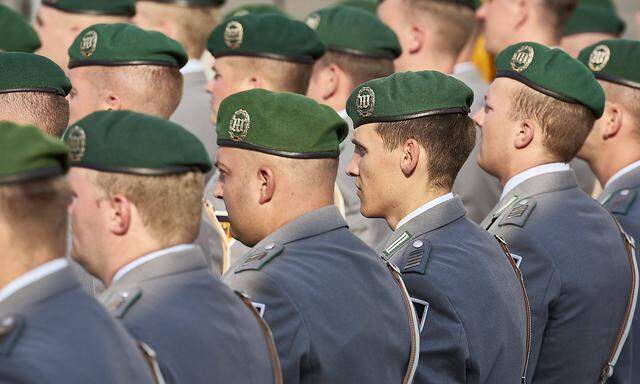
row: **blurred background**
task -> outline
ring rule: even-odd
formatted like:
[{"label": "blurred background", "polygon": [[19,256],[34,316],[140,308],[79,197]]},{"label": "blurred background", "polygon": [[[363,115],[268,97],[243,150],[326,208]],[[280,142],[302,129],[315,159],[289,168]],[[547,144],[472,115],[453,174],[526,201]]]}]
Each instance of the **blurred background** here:
[{"label": "blurred background", "polygon": [[[264,0],[228,0],[226,5],[223,8],[223,12],[248,3],[269,3],[277,5],[289,13],[299,18],[305,17],[308,13],[335,2],[335,0],[274,0],[270,1]],[[638,36],[638,27],[635,20],[635,13],[640,10],[640,0],[614,0],[617,4],[619,13],[627,22],[627,26],[626,37],[634,37]],[[32,16],[33,11],[41,0],[0,0],[0,3],[8,5],[22,12],[28,16]]]}]

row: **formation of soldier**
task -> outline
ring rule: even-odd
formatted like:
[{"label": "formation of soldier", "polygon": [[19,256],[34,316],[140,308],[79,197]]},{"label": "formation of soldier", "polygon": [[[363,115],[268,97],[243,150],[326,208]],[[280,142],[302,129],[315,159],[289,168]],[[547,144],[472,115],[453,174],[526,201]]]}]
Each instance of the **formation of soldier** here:
[{"label": "formation of soldier", "polygon": [[[620,39],[626,26],[610,1],[570,0],[348,0],[310,13],[303,22],[270,5],[248,5],[219,16],[224,0],[43,0],[32,28],[18,13],[0,5],[0,383],[434,383],[635,383],[640,381],[640,320],[635,318],[639,281],[635,241],[640,231],[640,41]],[[489,68],[476,67],[479,35],[493,60]]]}]

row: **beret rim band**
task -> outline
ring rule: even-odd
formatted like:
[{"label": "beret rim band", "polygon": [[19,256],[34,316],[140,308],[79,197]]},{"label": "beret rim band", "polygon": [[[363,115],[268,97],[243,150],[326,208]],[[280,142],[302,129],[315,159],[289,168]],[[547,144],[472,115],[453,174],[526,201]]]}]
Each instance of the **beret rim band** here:
[{"label": "beret rim band", "polygon": [[391,54],[374,54],[355,49],[339,47],[331,46],[327,46],[327,51],[338,52],[336,53],[346,54],[374,59],[384,59],[395,60],[398,56]]},{"label": "beret rim band", "polygon": [[624,86],[630,87],[635,89],[640,90],[640,83],[625,79],[620,78],[612,75],[604,74],[594,73],[594,75],[596,79]]},{"label": "beret rim band", "polygon": [[225,4],[226,0],[218,0],[214,3],[216,4],[208,5],[198,4],[194,4],[187,0],[136,0],[139,1],[146,1],[159,3],[176,5],[186,7],[194,7],[192,8],[201,7],[217,7]]},{"label": "beret rim band", "polygon": [[302,64],[314,64],[316,60],[312,57],[308,55],[301,57],[294,57],[283,55],[271,53],[262,52],[240,51],[224,51],[216,54],[211,50],[212,55],[217,58],[228,56],[258,57],[263,58],[297,63]]},{"label": "beret rim band", "polygon": [[92,10],[77,10],[73,11],[56,5],[55,4],[47,3],[43,2],[42,5],[53,8],[66,13],[73,14],[93,15],[96,16],[134,16],[136,12],[107,12]]},{"label": "beret rim band", "polygon": [[464,114],[468,115],[470,112],[470,108],[458,107],[454,107],[448,108],[424,111],[406,115],[384,116],[373,116],[365,118],[362,118],[354,122],[354,129],[364,124],[377,123],[394,122],[418,119],[419,118],[438,115],[455,114]]},{"label": "beret rim band", "polygon": [[59,96],[66,97],[67,95],[63,90],[62,93],[59,89],[47,87],[36,87],[32,88],[24,88],[2,89],[0,90],[0,94],[13,93],[25,92],[48,93],[54,94]]},{"label": "beret rim band", "polygon": [[312,159],[335,158],[339,158],[339,150],[333,151],[305,152],[294,152],[271,149],[261,147],[245,142],[239,142],[231,140],[222,139],[217,141],[218,146],[223,147],[230,147],[255,151],[271,155],[295,159]]},{"label": "beret rim band", "polygon": [[535,90],[548,96],[559,100],[565,102],[575,104],[579,104],[583,105],[591,110],[591,107],[589,107],[583,103],[575,99],[545,88],[537,84],[525,77],[519,74],[512,71],[506,70],[497,70],[495,78],[503,77],[510,78],[517,81],[522,83],[527,86]]},{"label": "beret rim band", "polygon": [[127,66],[146,65],[179,68],[179,64],[174,62],[163,61],[155,60],[140,60],[120,61],[98,60],[72,60],[68,65],[69,69],[86,66]]},{"label": "beret rim band", "polygon": [[162,169],[147,168],[141,167],[111,166],[106,166],[82,162],[75,163],[71,162],[70,167],[84,168],[102,172],[113,173],[118,173],[143,176],[163,176],[184,174],[190,172],[197,172],[206,173],[202,169],[196,166],[175,166]]},{"label": "beret rim band", "polygon": [[4,185],[30,181],[52,177],[61,176],[65,174],[64,168],[60,165],[54,165],[45,167],[23,172],[16,174],[8,176],[0,176],[0,185]]}]

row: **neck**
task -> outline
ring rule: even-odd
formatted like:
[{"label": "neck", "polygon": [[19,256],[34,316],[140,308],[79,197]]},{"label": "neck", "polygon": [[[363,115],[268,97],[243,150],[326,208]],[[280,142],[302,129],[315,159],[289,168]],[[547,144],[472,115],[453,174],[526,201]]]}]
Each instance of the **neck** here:
[{"label": "neck", "polygon": [[438,71],[446,74],[450,74],[453,72],[453,68],[457,61],[457,57],[448,55],[445,53],[434,54],[433,52],[426,52],[419,56],[417,55],[411,60],[405,63],[406,65],[398,69],[404,71],[420,71],[427,70]]},{"label": "neck", "polygon": [[559,162],[559,160],[555,159],[550,156],[526,156],[516,161],[509,162],[506,170],[497,175],[501,185],[504,187],[510,179],[519,174],[529,169],[539,166],[552,163]]},{"label": "neck", "polygon": [[303,194],[307,197],[298,201],[292,199],[276,208],[272,212],[272,217],[265,230],[263,236],[260,238],[264,238],[280,229],[284,225],[306,214],[315,210],[334,205],[334,201],[333,196],[319,193],[317,197],[309,199],[314,194]]},{"label": "neck", "polygon": [[392,230],[396,230],[399,222],[411,213],[429,202],[450,192],[450,189],[427,189],[429,190],[417,192],[412,196],[406,196],[407,198],[399,202],[385,217],[385,219]]},{"label": "neck", "polygon": [[115,274],[123,267],[141,257],[164,248],[162,245],[155,241],[150,240],[142,241],[137,240],[135,241],[128,241],[115,245],[103,258],[106,264],[101,269],[98,273],[97,276],[107,287],[111,285]]},{"label": "neck", "polygon": [[631,146],[627,145],[626,148],[616,148],[614,152],[607,154],[601,153],[586,160],[599,181],[603,186],[619,171],[625,167],[635,162],[640,161],[640,145],[635,145]]},{"label": "neck", "polygon": [[521,34],[519,39],[513,41],[513,44],[523,41],[528,41],[541,44],[550,47],[560,47],[560,37],[554,33],[540,28],[534,27],[536,28],[531,28]]},{"label": "neck", "polygon": [[[0,268],[0,287],[1,289],[20,276],[34,269],[63,255],[64,251],[57,253],[50,250],[41,249],[39,250],[21,250],[13,245],[10,247],[8,246],[2,247],[3,251],[0,251],[0,257],[2,268]],[[21,257],[16,257],[17,254]]]}]

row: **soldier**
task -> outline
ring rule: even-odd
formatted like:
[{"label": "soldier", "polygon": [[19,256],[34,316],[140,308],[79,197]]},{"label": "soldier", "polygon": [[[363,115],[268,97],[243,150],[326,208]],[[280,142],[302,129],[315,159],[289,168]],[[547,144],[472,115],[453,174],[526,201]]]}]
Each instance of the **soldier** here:
[{"label": "soldier", "polygon": [[576,8],[565,27],[563,36],[561,42],[561,47],[573,57],[577,58],[581,50],[588,46],[603,40],[619,38],[623,33],[625,29],[625,23],[618,14],[612,0],[580,0]]},{"label": "soldier", "polygon": [[62,68],[67,68],[68,59],[66,54],[67,50],[79,32],[92,25],[102,23],[106,24],[113,23],[127,23],[135,13],[135,5],[133,0],[43,0],[42,5],[38,10],[34,24],[35,29],[42,42],[42,46],[38,53],[49,58]]},{"label": "soldier", "polygon": [[66,98],[71,88],[71,84],[61,68],[49,59],[35,54],[18,52],[0,52],[0,120],[7,120],[22,124],[35,125],[44,132],[56,137],[61,137],[68,123],[69,115],[69,104]]},{"label": "soldier", "polygon": [[181,70],[184,77],[184,91],[181,102],[171,119],[187,129],[199,138],[204,145],[211,158],[215,158],[215,130],[211,126],[209,110],[209,98],[205,91],[206,80],[202,58],[205,51],[206,42],[209,35],[218,22],[220,6],[224,4],[226,0],[144,0],[136,2],[136,15],[132,20],[140,28],[159,31],[180,43],[185,49],[188,56],[188,62]]},{"label": "soldier", "polygon": [[[435,70],[457,76],[473,88],[476,102],[472,107],[472,113],[480,108],[482,99],[487,86],[477,71],[460,73],[454,72],[455,65],[460,55],[474,31],[474,6],[471,0],[458,1],[450,0],[383,0],[378,7],[378,16],[395,31],[399,38],[403,54],[395,61],[396,71]],[[480,222],[492,208],[498,200],[500,188],[498,181],[480,168],[475,161],[478,148],[475,148],[459,173],[453,187],[453,193],[460,196],[472,220]]]},{"label": "soldier", "polygon": [[22,15],[15,11],[4,5],[0,4],[0,34],[3,38],[0,38],[0,51],[11,52],[21,52],[32,53],[41,46],[40,40],[36,32],[27,22]]},{"label": "soldier", "polygon": [[339,152],[339,143],[347,136],[348,126],[334,111],[300,95],[255,89],[228,96],[220,105],[217,124],[218,150],[217,166],[221,174],[215,189],[216,197],[225,200],[234,237],[253,249],[222,278],[233,289],[246,291],[254,300],[273,332],[283,366],[284,383],[411,383],[418,352],[417,326],[410,302],[399,276],[388,269],[370,248],[348,231],[346,222],[333,204],[333,195]]},{"label": "soldier", "polygon": [[[580,61],[589,67],[605,91],[606,103],[603,117],[598,120],[578,155],[587,161],[605,189],[598,199],[617,218],[624,230],[636,240],[640,239],[640,206],[636,198],[640,185],[640,142],[638,134],[640,133],[640,75],[637,70],[640,57],[640,42],[628,40],[604,40],[584,49],[579,56]],[[625,382],[625,369],[631,368],[631,376],[637,381],[640,376],[640,320],[638,320],[638,307],[636,307],[636,315],[632,329],[632,335],[623,350],[612,383],[634,383],[629,377]]]},{"label": "soldier", "polygon": [[399,268],[419,317],[421,336],[420,363],[415,383],[519,383],[526,367],[528,339],[528,310],[523,284],[509,256],[495,239],[468,219],[460,199],[451,193],[453,181],[474,146],[475,128],[472,119],[468,116],[474,93],[459,80],[435,71],[399,73],[389,77],[370,81],[358,86],[350,97],[346,108],[356,127],[354,135],[355,153],[348,167],[349,176],[355,177],[363,214],[367,217],[382,217],[394,231],[381,255]]},{"label": "soldier", "polygon": [[280,371],[276,354],[270,364],[267,341],[273,342],[265,325],[262,330],[257,319],[232,291],[209,273],[203,254],[193,243],[198,232],[204,176],[212,167],[205,149],[196,137],[178,125],[159,118],[127,111],[102,111],[90,115],[71,126],[65,133],[65,140],[70,146],[71,169],[68,177],[75,196],[69,209],[72,221],[73,245],[72,256],[109,288],[99,297],[112,315],[121,320],[130,333],[156,350],[161,371],[167,383],[209,383],[214,378],[221,383],[274,383],[274,376]]},{"label": "soldier", "polygon": [[477,124],[481,127],[482,139],[478,161],[483,168],[500,179],[504,186],[501,201],[483,223],[488,230],[506,241],[523,274],[533,315],[533,343],[527,381],[538,383],[583,383],[604,382],[611,372],[625,340],[632,316],[630,311],[637,292],[637,278],[633,253],[611,215],[578,187],[574,172],[567,164],[576,154],[604,109],[604,92],[587,68],[560,49],[552,49],[533,42],[525,42],[510,46],[496,57],[497,79],[493,82],[487,95],[484,114],[477,117]]},{"label": "soldier", "polygon": [[372,13],[349,6],[332,6],[312,13],[307,18],[307,24],[316,31],[327,48],[326,52],[314,65],[307,96],[334,109],[346,121],[350,128],[347,139],[341,143],[337,185],[344,201],[345,217],[351,231],[368,245],[375,248],[380,245],[390,234],[388,226],[383,219],[368,219],[362,216],[354,182],[346,173],[346,167],[353,153],[354,147],[351,141],[353,133],[353,124],[346,112],[346,102],[351,92],[357,85],[369,80],[390,75],[394,72],[393,60],[402,53],[396,35]]},{"label": "soldier", "polygon": [[187,62],[187,55],[179,43],[158,32],[146,31],[129,24],[98,24],[89,27],[80,33],[68,49],[69,61],[69,75],[73,88],[69,94],[70,108],[70,119],[72,123],[96,111],[103,110],[131,110],[168,119],[176,109],[181,99],[183,80],[180,70]]},{"label": "soldier", "polygon": [[71,198],[69,187],[64,178],[67,168],[67,148],[62,142],[42,133],[35,126],[23,126],[4,121],[0,123],[0,246],[3,251],[0,256],[1,273],[0,284],[0,383],[44,384],[65,383],[73,384],[154,383],[152,376],[135,342],[117,322],[95,301],[83,291],[64,258],[67,221],[67,207]]}]

